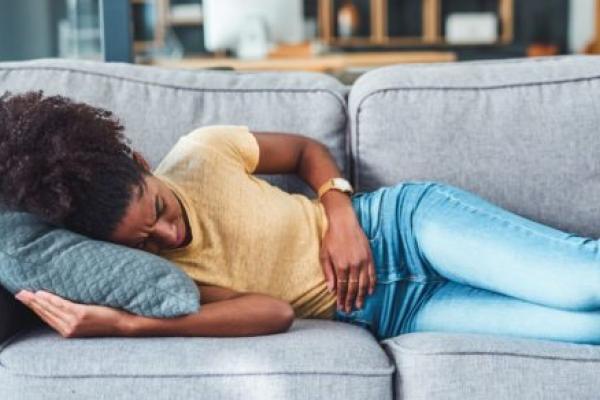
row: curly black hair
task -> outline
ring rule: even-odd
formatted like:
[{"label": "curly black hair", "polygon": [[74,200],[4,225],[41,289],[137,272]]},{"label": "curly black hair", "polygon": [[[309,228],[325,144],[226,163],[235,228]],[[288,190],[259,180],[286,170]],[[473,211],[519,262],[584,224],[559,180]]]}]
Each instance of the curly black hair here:
[{"label": "curly black hair", "polygon": [[0,198],[5,208],[32,213],[52,224],[63,227],[99,240],[108,240],[125,213],[137,186],[143,192],[145,188],[144,174],[148,173],[133,155],[129,142],[124,135],[124,127],[110,111],[72,100],[59,95],[44,96],[43,91],[34,91],[16,95],[6,92],[0,98]]}]

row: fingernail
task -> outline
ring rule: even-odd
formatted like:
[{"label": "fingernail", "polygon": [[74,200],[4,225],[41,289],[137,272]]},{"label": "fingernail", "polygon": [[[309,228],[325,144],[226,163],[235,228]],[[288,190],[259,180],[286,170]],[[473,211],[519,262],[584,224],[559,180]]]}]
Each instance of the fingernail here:
[{"label": "fingernail", "polygon": [[333,288],[333,286],[331,282],[329,282],[327,283],[328,291],[331,292],[332,292]]}]

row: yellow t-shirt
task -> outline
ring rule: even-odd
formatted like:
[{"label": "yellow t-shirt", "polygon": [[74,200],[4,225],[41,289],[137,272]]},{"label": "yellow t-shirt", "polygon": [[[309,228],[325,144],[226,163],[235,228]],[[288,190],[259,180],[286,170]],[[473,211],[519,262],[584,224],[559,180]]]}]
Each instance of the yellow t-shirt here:
[{"label": "yellow t-shirt", "polygon": [[252,292],[266,294],[290,302],[298,318],[334,318],[336,295],[328,292],[319,257],[320,244],[327,228],[326,213],[321,203],[300,194],[290,194],[253,175],[259,159],[259,145],[246,126],[210,126],[197,129],[180,138],[153,173],[172,189],[182,202],[189,220],[192,237],[191,243],[182,248],[164,251],[160,255],[172,261],[194,280],[204,284],[215,285],[242,292]]}]

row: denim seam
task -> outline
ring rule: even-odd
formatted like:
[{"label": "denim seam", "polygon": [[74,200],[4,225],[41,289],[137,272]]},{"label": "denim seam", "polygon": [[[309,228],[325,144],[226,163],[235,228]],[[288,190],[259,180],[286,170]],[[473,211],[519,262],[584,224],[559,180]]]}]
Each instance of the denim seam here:
[{"label": "denim seam", "polygon": [[[444,282],[449,280],[444,278],[427,279],[429,278],[423,279],[419,279],[421,275],[410,274],[408,275],[398,279],[393,280],[389,282],[382,282],[378,278],[377,282],[382,284],[386,284],[399,282],[406,281],[423,284],[427,284],[433,282]],[[390,272],[390,269],[386,270]]]},{"label": "denim seam", "polygon": [[[440,186],[440,183],[433,181],[406,181],[401,183],[402,187],[413,186],[421,186],[426,185],[421,194],[419,194],[410,216],[410,223],[413,224],[414,216],[416,208],[420,205],[427,194],[432,190]],[[422,277],[422,275],[409,274],[401,278],[388,283],[396,282],[405,280],[406,281],[419,282],[424,284],[434,282],[443,282],[448,280],[439,276],[432,279],[417,279]],[[383,200],[381,195],[378,215],[377,228],[374,237],[368,240],[375,242],[383,239],[382,218],[383,207],[381,205]],[[378,270],[377,277],[379,282],[379,275],[388,276],[390,271],[397,271],[401,269],[403,265],[396,265],[391,268],[382,265]],[[416,249],[419,255],[420,260],[425,260],[416,240],[413,236]],[[433,207],[429,207],[430,210]],[[407,263],[410,260],[406,260]]]},{"label": "denim seam", "polygon": [[548,236],[524,226],[516,224],[512,221],[503,218],[497,215],[473,206],[466,203],[452,194],[443,190],[436,188],[435,190],[439,193],[444,195],[462,206],[480,214],[486,215],[488,217],[492,219],[497,219],[518,230],[524,231],[529,234],[536,235],[545,239],[548,239],[559,244],[566,244],[572,247],[574,244],[563,240]]},{"label": "denim seam", "polygon": [[379,196],[378,203],[378,208],[376,224],[373,237],[368,240],[371,241],[380,240],[383,234],[382,233],[382,229],[383,207],[383,193]]},{"label": "denim seam", "polygon": [[[436,186],[439,186],[439,183],[431,181],[405,181],[399,184],[404,188],[408,186],[417,186],[426,185],[426,187],[421,194],[420,194],[415,206],[419,204],[424,196],[425,196],[430,189]],[[381,238],[382,234],[382,229],[383,209],[382,204],[384,200],[383,195],[379,196],[378,213],[376,222],[377,224],[374,230],[374,235],[368,240],[376,240]],[[378,191],[390,188],[394,186],[386,187],[385,186],[376,190]],[[414,214],[414,210],[410,213]],[[412,220],[412,214],[410,219]]]}]

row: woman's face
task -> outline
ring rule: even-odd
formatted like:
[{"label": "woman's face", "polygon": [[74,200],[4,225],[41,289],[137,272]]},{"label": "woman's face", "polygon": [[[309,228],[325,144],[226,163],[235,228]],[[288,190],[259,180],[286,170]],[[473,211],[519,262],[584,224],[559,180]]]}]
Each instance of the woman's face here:
[{"label": "woman's face", "polygon": [[185,246],[191,239],[189,232],[189,226],[183,207],[171,189],[159,179],[148,173],[145,177],[146,187],[142,193],[140,188],[135,189],[129,206],[124,217],[111,236],[112,241],[131,247],[137,248],[157,254],[161,251]]}]

